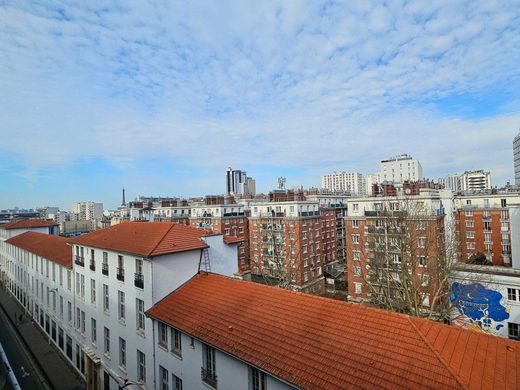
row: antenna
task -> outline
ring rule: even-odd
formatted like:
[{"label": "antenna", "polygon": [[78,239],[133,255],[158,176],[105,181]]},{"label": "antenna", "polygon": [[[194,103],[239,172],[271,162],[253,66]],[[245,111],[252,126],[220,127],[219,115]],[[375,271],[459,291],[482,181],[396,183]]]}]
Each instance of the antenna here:
[{"label": "antenna", "polygon": [[279,177],[278,180],[278,187],[280,190],[284,190],[285,188],[286,178],[284,177]]}]

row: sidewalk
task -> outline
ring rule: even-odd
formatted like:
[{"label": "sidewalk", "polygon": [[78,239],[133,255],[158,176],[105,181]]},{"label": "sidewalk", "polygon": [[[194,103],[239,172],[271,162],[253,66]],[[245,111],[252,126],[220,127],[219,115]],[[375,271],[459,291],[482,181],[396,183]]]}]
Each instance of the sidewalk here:
[{"label": "sidewalk", "polygon": [[48,336],[38,328],[36,324],[32,324],[32,318],[24,316],[21,324],[14,318],[16,313],[21,314],[25,309],[18,303],[4,287],[0,285],[0,304],[3,308],[4,313],[8,316],[11,323],[17,330],[33,358],[47,378],[46,378],[53,388],[59,390],[76,390],[85,389],[85,383],[74,370],[66,359],[53,343],[49,344]]}]

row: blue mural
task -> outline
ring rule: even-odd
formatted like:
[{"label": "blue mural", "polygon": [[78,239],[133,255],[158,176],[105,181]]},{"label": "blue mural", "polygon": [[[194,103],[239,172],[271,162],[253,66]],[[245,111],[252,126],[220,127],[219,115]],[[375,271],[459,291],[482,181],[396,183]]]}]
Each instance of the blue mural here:
[{"label": "blue mural", "polygon": [[488,289],[480,283],[466,284],[455,282],[452,285],[452,291],[450,299],[462,316],[455,321],[462,325],[468,324],[473,327],[477,327],[484,331],[494,333],[504,326],[501,322],[508,318],[510,310],[501,304],[502,295],[499,291]]}]

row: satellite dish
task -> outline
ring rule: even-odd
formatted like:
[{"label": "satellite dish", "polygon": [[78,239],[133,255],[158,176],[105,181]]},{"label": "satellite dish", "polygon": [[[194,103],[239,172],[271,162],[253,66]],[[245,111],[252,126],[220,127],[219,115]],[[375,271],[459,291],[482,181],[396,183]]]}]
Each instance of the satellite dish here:
[{"label": "satellite dish", "polygon": [[405,190],[405,194],[410,195],[411,193],[411,189],[410,188],[406,188]]}]

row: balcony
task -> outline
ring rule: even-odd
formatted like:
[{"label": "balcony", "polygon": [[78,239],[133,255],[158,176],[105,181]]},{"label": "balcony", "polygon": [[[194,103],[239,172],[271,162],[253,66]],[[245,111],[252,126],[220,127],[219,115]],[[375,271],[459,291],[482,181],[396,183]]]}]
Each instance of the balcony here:
[{"label": "balcony", "polygon": [[95,271],[96,267],[95,266],[95,262],[92,258],[90,261],[90,270]]},{"label": "balcony", "polygon": [[144,275],[139,273],[135,273],[134,276],[134,285],[139,288],[143,289],[144,287]]},{"label": "balcony", "polygon": [[76,255],[75,258],[75,264],[80,266],[84,267],[84,257]]},{"label": "balcony", "polygon": [[119,268],[116,268],[116,278],[121,281],[124,281],[124,270],[125,269],[117,267]]},{"label": "balcony", "polygon": [[102,263],[102,274],[106,276],[108,276],[109,275],[108,264],[109,263]]},{"label": "balcony", "polygon": [[217,377],[215,373],[214,372],[203,367],[201,367],[201,378],[203,382],[214,388],[217,388]]}]

